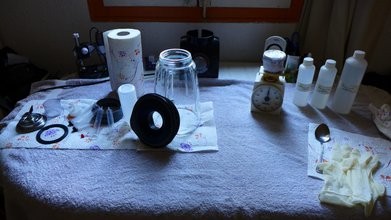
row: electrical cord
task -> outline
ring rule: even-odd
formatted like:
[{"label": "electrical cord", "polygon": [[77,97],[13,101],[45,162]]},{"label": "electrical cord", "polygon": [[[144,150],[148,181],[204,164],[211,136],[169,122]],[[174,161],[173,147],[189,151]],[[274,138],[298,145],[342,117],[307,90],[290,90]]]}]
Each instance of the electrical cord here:
[{"label": "electrical cord", "polygon": [[70,85],[56,86],[42,89],[35,91],[32,93],[30,94],[34,94],[40,92],[56,89],[69,89],[79,87],[85,86],[94,85],[106,82],[110,81],[108,80],[110,79],[107,79],[103,80],[96,82],[87,83],[75,85]]},{"label": "electrical cord", "polygon": [[[55,89],[69,89],[79,87],[85,86],[94,85],[110,81],[110,79],[107,79],[103,80],[95,82],[81,84],[71,85],[67,85],[57,86],[41,89],[33,92],[30,94],[36,94],[34,93],[42,92]],[[154,73],[148,73],[143,75],[145,76],[143,77],[150,78],[154,76]]]}]

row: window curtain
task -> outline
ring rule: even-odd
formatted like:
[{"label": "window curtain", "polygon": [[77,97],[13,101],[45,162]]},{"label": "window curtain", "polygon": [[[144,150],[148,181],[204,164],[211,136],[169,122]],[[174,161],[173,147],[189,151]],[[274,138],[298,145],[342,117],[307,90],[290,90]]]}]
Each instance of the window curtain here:
[{"label": "window curtain", "polygon": [[304,4],[300,21],[298,24],[298,31],[300,34],[300,44],[302,49],[301,53],[311,53],[318,68],[324,64],[325,60],[330,58],[337,61],[337,66],[339,74],[342,69],[345,59],[353,54],[356,49],[364,50],[369,64],[367,70],[383,74],[391,74],[391,68],[389,55],[391,48],[390,38],[391,34],[391,1],[373,0],[306,0]]}]

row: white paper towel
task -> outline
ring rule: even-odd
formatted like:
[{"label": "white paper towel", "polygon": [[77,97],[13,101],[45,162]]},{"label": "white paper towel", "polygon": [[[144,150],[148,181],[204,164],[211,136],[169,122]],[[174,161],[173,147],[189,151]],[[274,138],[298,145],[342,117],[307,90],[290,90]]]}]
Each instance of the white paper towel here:
[{"label": "white paper towel", "polygon": [[115,91],[123,84],[130,83],[135,86],[137,95],[138,97],[143,95],[143,68],[142,55],[141,34],[139,30],[133,29],[116,29],[103,32],[106,54],[107,63],[112,90]]},{"label": "white paper towel", "polygon": [[[385,185],[387,196],[391,196],[391,180],[390,182],[391,174],[391,142],[381,138],[376,138],[362,135],[340,130],[332,127],[330,127],[331,136],[331,140],[324,144],[324,155],[323,159],[328,163],[332,158],[332,150],[337,145],[342,146],[347,145],[362,152],[362,153],[367,152],[373,155],[378,155],[381,165],[373,176],[376,181],[384,185]],[[316,167],[319,157],[321,146],[320,142],[316,140],[314,133],[316,128],[319,124],[310,123],[308,131],[308,158],[307,175],[321,179],[324,179],[323,175],[316,172]]]}]

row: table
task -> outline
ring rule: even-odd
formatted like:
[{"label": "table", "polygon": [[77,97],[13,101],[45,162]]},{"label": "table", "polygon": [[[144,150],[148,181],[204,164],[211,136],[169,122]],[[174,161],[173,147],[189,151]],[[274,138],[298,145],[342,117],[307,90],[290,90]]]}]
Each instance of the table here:
[{"label": "table", "polygon": [[[367,107],[370,101],[377,105],[391,102],[391,96],[384,91],[370,86],[361,86],[351,113],[347,115],[339,115],[327,109],[321,111],[308,106],[301,109],[292,103],[294,84],[286,84],[286,88],[283,109],[280,115],[254,114],[250,113],[250,99],[253,82],[244,80],[212,79],[200,79],[200,91],[201,101],[212,101],[217,131],[219,151],[211,153],[182,153],[162,151],[106,150],[62,150],[28,149],[4,149],[0,151],[1,159],[1,183],[4,193],[8,219],[262,219],[301,219],[310,218],[345,219],[350,218],[365,219],[362,207],[347,208],[321,204],[317,197],[324,182],[307,176],[307,135],[309,123],[326,123],[330,126],[342,130],[375,137],[382,137],[371,120],[371,115]],[[56,96],[62,99],[89,98],[101,99],[110,93],[110,86],[107,82],[99,84],[68,89],[59,89],[34,93],[20,103],[21,105],[31,99],[45,99]],[[391,197],[385,197],[377,202],[371,217],[378,219],[391,219]],[[47,81],[38,83],[33,87],[42,87],[68,83],[76,84],[87,82],[83,80],[69,80],[67,81]],[[17,112],[17,108],[1,122],[8,122]]]}]

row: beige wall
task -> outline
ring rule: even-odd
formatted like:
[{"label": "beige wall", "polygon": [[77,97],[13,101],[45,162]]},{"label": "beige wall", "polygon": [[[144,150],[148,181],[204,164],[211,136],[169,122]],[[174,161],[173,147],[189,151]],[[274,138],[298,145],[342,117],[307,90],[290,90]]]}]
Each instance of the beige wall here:
[{"label": "beige wall", "polygon": [[95,26],[102,30],[118,28],[133,28],[140,29],[142,33],[143,56],[152,54],[157,55],[164,49],[175,47],[179,47],[179,39],[190,29],[205,28],[211,30],[220,38],[221,54],[221,60],[228,61],[253,61],[260,62],[263,50],[264,40],[271,35],[289,36],[295,30],[295,24],[275,24],[265,23],[239,24],[217,23],[211,24],[189,23],[113,23],[102,22],[96,23],[90,21],[87,4],[85,0],[13,0],[0,0],[0,39],[5,45],[30,58],[33,63],[47,69],[51,72],[66,72],[75,70],[75,59],[72,52],[73,44],[72,32],[79,32],[82,41],[88,41],[88,31],[91,27]]},{"label": "beige wall", "polygon": [[[72,36],[72,32],[79,32],[82,41],[88,41],[88,31],[91,27],[95,26],[102,30],[107,30],[117,28],[135,28],[141,30],[142,36],[143,55],[158,55],[162,50],[179,46],[179,40],[188,30],[202,28],[212,30],[220,38],[221,54],[221,61],[237,61],[260,62],[263,50],[264,40],[271,35],[290,36],[297,26],[293,23],[175,23],[119,23],[103,22],[95,23],[90,21],[86,0],[0,0],[0,42],[5,46],[9,46],[19,53],[29,57],[33,63],[54,73],[75,72],[75,59],[72,52],[74,44]],[[388,54],[391,50],[391,25],[386,25],[385,29],[373,52],[374,59],[369,61],[369,71],[376,71],[382,74],[391,74],[391,62],[389,62]],[[385,23],[391,24],[391,13]]]}]

